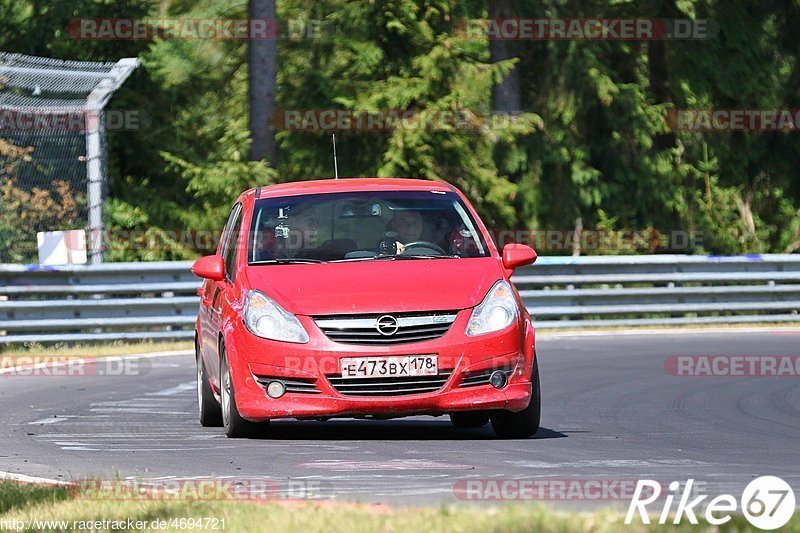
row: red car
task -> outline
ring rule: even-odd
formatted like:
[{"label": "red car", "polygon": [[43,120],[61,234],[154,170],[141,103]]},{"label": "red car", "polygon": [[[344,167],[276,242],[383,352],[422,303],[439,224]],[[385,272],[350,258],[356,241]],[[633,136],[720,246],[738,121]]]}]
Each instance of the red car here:
[{"label": "red car", "polygon": [[462,193],[449,184],[422,180],[382,178],[307,181],[251,189],[240,195],[230,214],[216,254],[198,259],[191,270],[205,280],[198,292],[202,300],[196,327],[197,381],[201,425],[224,427],[229,438],[259,434],[272,419],[382,418],[448,414],[455,427],[481,427],[490,421],[498,437],[524,439],[539,429],[541,396],[532,322],[509,278],[516,267],[533,263],[537,255],[531,247],[511,243],[499,253],[473,207]]}]

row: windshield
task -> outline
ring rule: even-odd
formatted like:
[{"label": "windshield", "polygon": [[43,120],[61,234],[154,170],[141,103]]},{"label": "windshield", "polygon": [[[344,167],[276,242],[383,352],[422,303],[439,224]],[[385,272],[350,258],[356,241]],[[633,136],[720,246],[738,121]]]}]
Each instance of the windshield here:
[{"label": "windshield", "polygon": [[248,256],[250,264],[269,263],[349,261],[482,257],[489,255],[486,243],[466,207],[455,193],[436,191],[383,191],[319,194],[261,199],[256,201],[250,233]]}]

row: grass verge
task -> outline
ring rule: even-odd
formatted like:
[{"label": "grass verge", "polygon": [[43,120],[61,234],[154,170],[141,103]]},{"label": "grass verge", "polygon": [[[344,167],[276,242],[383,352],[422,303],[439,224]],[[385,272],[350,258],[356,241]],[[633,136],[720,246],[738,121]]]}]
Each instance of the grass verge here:
[{"label": "grass verge", "polygon": [[69,499],[70,496],[66,488],[62,487],[37,485],[20,484],[16,482],[4,480],[0,482],[0,517],[12,510],[19,509],[40,504],[52,504]]},{"label": "grass verge", "polygon": [[[129,520],[152,526],[154,520],[165,521],[166,531],[210,530],[213,524],[229,532],[300,531],[304,533],[361,532],[381,531],[405,533],[411,531],[442,532],[587,532],[608,533],[620,531],[642,532],[681,531],[710,531],[733,532],[756,531],[739,515],[723,526],[659,525],[646,526],[638,524],[625,527],[621,513],[607,510],[582,513],[572,513],[551,510],[539,505],[518,504],[488,507],[463,505],[443,507],[388,508],[384,506],[301,502],[257,503],[226,501],[111,501],[78,499],[67,489],[59,487],[35,487],[0,481],[0,526],[11,527],[19,523],[28,531],[65,531],[86,530],[91,523],[106,520],[109,531],[114,520],[119,525]],[[800,517],[796,516],[782,531],[800,532]],[[186,526],[192,520],[205,526],[192,528]],[[179,520],[172,527],[168,526],[171,519]],[[134,531],[126,526],[119,531]],[[63,522],[60,526],[47,521]]]}]

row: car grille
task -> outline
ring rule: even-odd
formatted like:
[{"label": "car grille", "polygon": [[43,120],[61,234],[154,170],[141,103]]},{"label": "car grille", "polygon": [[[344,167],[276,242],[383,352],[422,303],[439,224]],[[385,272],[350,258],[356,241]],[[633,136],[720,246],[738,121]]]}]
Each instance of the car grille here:
[{"label": "car grille", "polygon": [[258,383],[265,387],[272,381],[280,381],[285,385],[287,393],[314,394],[319,394],[321,391],[317,389],[315,379],[292,378],[290,379],[281,377],[259,376],[255,376]]},{"label": "car grille", "polygon": [[[438,338],[447,333],[457,316],[456,312],[445,311],[408,314],[339,315],[314,317],[314,321],[327,337],[338,343],[372,345],[390,345],[417,342]],[[379,330],[379,325],[390,326]],[[397,328],[391,327],[393,323]]]},{"label": "car grille", "polygon": [[461,388],[486,385],[490,384],[490,377],[492,373],[498,370],[505,372],[507,377],[510,378],[513,371],[513,367],[506,367],[502,368],[492,368],[471,373],[463,377],[457,386]]},{"label": "car grille", "polygon": [[340,375],[330,375],[326,377],[333,387],[341,394],[351,396],[394,396],[429,393],[437,391],[443,387],[453,370],[440,371],[439,375],[423,376],[416,376],[369,378],[345,378]]}]

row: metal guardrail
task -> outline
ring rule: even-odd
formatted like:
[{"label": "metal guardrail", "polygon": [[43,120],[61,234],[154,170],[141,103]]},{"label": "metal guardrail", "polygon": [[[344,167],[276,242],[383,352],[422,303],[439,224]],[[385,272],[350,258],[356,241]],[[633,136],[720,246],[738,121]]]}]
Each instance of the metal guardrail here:
[{"label": "metal guardrail", "polygon": [[168,339],[191,339],[199,302],[196,291],[202,282],[190,272],[191,261],[179,262],[111,263],[90,266],[46,267],[23,265],[0,265],[0,344],[38,342],[43,343],[106,340]]},{"label": "metal guardrail", "polygon": [[729,324],[763,322],[800,322],[800,255],[766,254],[728,257],[675,255],[568,257],[541,257],[534,266],[519,270],[513,279],[538,329],[654,325],[663,326],[689,324]]},{"label": "metal guardrail", "polygon": [[[520,269],[513,278],[539,329],[621,326],[772,322],[800,322],[800,255],[776,255],[724,257],[660,255],[656,256],[542,257],[533,266]],[[195,291],[201,283],[190,271],[191,262],[153,262],[149,263],[117,263],[56,268],[21,265],[0,265],[0,344],[35,342],[45,343],[137,339],[191,339],[199,301]]]}]

